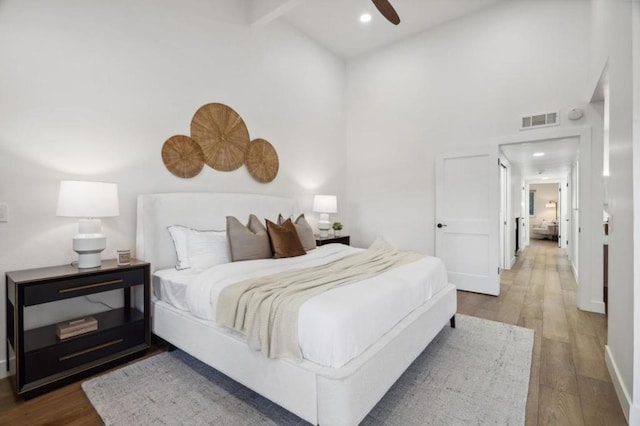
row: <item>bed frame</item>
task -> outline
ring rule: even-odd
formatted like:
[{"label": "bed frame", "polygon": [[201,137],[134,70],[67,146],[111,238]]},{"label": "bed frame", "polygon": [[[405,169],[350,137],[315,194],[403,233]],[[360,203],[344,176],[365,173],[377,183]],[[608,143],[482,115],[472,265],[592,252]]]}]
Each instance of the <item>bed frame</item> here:
[{"label": "bed frame", "polygon": [[[457,305],[455,287],[450,284],[426,303],[406,317],[365,352],[340,368],[328,368],[305,360],[299,362],[283,359],[270,359],[251,349],[235,334],[209,321],[202,320],[156,299],[152,307],[152,329],[153,333],[311,423],[325,425],[356,425],[362,420],[406,369],[450,320],[453,327]],[[178,224],[199,229],[225,229],[225,216],[232,215],[245,222],[252,212],[259,217],[276,218],[279,213],[286,217],[297,213],[296,202],[291,199],[261,195],[212,193],[174,193],[138,196],[136,256],[151,263],[152,270],[171,268],[176,263],[175,253],[166,226]]]}]

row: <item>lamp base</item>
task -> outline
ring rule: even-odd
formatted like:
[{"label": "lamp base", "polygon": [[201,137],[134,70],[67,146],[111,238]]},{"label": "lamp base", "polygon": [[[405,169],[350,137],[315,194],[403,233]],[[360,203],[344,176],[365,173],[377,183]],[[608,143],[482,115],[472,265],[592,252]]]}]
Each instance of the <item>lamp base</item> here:
[{"label": "lamp base", "polygon": [[100,267],[101,265],[101,252],[93,253],[86,253],[78,252],[78,260],[77,267],[80,269],[86,269]]},{"label": "lamp base", "polygon": [[329,221],[329,215],[325,213],[321,213],[319,219],[318,223],[319,235],[322,238],[326,238],[329,236],[328,233],[329,230],[331,225]]},{"label": "lamp base", "polygon": [[101,266],[101,253],[106,247],[106,238],[101,232],[101,223],[99,219],[82,219],[79,223],[79,234],[73,238],[73,250],[78,253],[78,269],[95,268]]}]

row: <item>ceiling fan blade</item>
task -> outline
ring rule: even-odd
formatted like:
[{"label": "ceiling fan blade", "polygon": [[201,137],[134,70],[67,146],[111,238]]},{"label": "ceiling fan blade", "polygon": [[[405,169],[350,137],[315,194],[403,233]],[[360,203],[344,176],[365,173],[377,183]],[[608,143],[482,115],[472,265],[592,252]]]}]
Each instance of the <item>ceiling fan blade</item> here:
[{"label": "ceiling fan blade", "polygon": [[375,6],[382,15],[389,21],[395,25],[398,25],[400,22],[400,18],[395,10],[388,0],[372,0]]}]

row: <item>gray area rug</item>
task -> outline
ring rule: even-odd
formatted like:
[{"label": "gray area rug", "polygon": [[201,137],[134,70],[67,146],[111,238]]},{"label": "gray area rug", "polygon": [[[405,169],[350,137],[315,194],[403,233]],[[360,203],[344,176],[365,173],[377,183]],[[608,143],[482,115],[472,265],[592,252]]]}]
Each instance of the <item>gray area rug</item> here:
[{"label": "gray area rug", "polygon": [[[533,342],[533,330],[457,314],[457,329],[446,326],[394,385],[363,421],[364,425],[524,425]],[[159,354],[83,383],[82,388],[106,425],[303,425],[305,421],[183,352],[177,351]]]}]

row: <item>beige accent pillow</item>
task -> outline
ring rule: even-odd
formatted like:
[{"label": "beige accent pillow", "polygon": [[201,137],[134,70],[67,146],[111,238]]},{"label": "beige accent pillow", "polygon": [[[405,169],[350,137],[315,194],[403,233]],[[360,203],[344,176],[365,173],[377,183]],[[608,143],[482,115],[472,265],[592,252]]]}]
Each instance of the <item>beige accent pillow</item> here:
[{"label": "beige accent pillow", "polygon": [[289,218],[281,225],[276,224],[267,219],[266,223],[274,258],[284,258],[300,256],[306,254],[296,230],[295,226]]},{"label": "beige accent pillow", "polygon": [[232,261],[251,260],[271,258],[273,254],[271,248],[267,230],[258,218],[252,214],[249,218],[248,224],[246,226],[239,222],[235,217],[229,216],[226,217],[228,242]]},{"label": "beige accent pillow", "polygon": [[[314,235],[313,230],[303,214],[302,214],[295,220],[294,225],[296,230],[303,247],[307,252],[316,248],[316,240]],[[284,217],[279,213],[278,220],[278,224],[282,225],[285,221]]]}]

